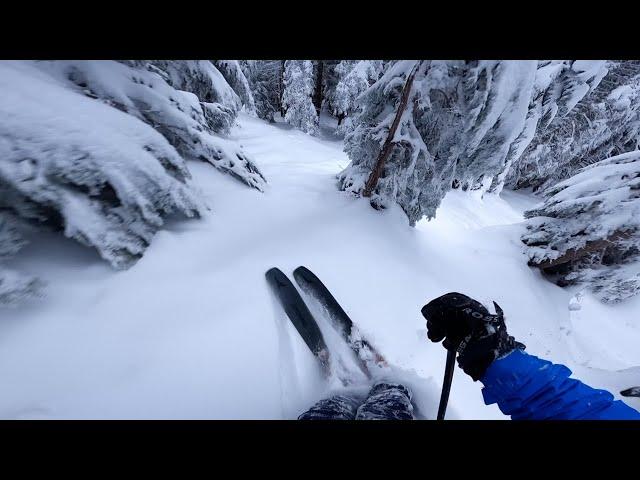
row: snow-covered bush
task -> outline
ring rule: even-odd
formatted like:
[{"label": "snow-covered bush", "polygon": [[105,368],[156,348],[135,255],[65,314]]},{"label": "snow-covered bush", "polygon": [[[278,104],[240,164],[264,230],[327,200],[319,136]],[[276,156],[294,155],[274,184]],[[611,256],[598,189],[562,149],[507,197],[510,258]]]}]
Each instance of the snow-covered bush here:
[{"label": "snow-covered bush", "polygon": [[586,167],[578,174],[551,187],[545,193],[547,197],[542,205],[525,213],[527,220],[527,233],[521,238],[528,247],[529,263],[555,278],[558,284],[562,286],[585,282],[605,303],[617,302],[640,292],[640,151],[634,151],[609,158]]},{"label": "snow-covered bush", "polygon": [[318,116],[312,100],[312,96],[314,91],[314,84],[313,65],[310,60],[286,60],[284,68],[284,89],[282,99],[282,103],[286,111],[284,118],[286,122],[308,134],[316,134],[318,130]]}]

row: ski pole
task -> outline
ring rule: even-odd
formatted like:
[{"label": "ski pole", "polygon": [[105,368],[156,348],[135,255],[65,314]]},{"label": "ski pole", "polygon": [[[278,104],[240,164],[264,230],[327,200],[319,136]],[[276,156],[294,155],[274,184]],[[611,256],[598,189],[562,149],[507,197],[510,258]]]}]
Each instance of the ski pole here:
[{"label": "ski pole", "polygon": [[444,420],[445,415],[454,371],[455,368],[456,350],[448,350],[447,353],[446,364],[441,395],[437,416],[437,420]]}]

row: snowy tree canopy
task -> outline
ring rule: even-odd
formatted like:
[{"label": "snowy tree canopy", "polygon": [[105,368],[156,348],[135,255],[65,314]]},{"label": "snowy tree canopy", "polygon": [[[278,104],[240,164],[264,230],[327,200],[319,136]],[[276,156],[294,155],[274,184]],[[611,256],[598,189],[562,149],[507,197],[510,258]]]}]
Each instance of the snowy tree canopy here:
[{"label": "snowy tree canopy", "polygon": [[[274,122],[278,113],[294,127],[314,134],[318,132],[318,122],[311,112],[307,96],[315,110],[315,117],[319,116],[321,112],[336,117],[341,127],[339,133],[343,134],[351,124],[350,119],[345,125],[342,121],[355,110],[354,99],[380,77],[385,62],[377,60],[358,61],[348,60],[246,60],[238,62],[246,77],[255,102],[257,117]],[[300,96],[298,92],[305,90],[304,95]],[[288,118],[287,113],[291,105],[291,111]],[[284,92],[289,84],[289,93]],[[351,73],[355,65],[359,66]],[[287,65],[290,71],[286,73]]]},{"label": "snowy tree canopy", "polygon": [[513,166],[507,175],[507,184],[513,188],[544,188],[571,175],[584,166],[617,154],[636,149],[639,124],[638,87],[640,75],[640,62],[570,61],[541,62],[536,81],[536,92],[531,109],[530,143],[526,142],[525,149],[516,156]]},{"label": "snowy tree canopy", "polygon": [[[572,61],[420,61],[398,130],[391,142],[391,152],[372,198],[372,205],[378,208],[393,200],[400,205],[413,223],[424,216],[433,217],[443,195],[452,187],[500,191],[506,182],[511,188],[550,185],[569,176],[581,167],[612,155],[637,148],[640,128],[638,97],[640,62]],[[402,88],[415,61],[398,61],[391,65],[385,74],[355,101],[361,113],[352,118],[355,131],[346,137],[345,149],[353,162],[340,177],[341,187],[359,194],[374,168],[398,109]]]},{"label": "snowy tree canopy", "polygon": [[322,90],[322,107],[332,115],[336,116],[335,107],[336,88],[341,76],[337,70],[338,65],[343,61],[335,60],[324,60],[323,63]]},{"label": "snowy tree canopy", "polygon": [[[389,201],[396,201],[404,210],[412,224],[424,216],[433,217],[441,200],[454,182],[466,188],[487,185],[502,169],[510,146],[524,127],[536,66],[536,62],[464,61],[400,61],[389,67],[384,75],[359,98],[361,113],[356,117],[354,131],[345,138],[345,149],[353,162],[340,176],[342,188],[360,194],[388,137],[392,123],[399,113],[400,121],[394,138],[390,139],[391,151],[372,196],[372,205],[383,208]],[[410,73],[416,70],[405,106],[399,111],[401,96]]]},{"label": "snowy tree canopy", "polygon": [[315,134],[318,130],[318,116],[312,100],[312,96],[314,91],[314,84],[313,65],[310,60],[286,60],[284,70],[284,87],[282,101],[283,105],[286,110],[285,119],[288,123],[308,134]]},{"label": "snowy tree canopy", "polygon": [[537,267],[557,279],[558,284],[563,285],[585,282],[605,302],[616,302],[640,292],[640,151],[634,151],[609,158],[588,166],[572,177],[548,189],[545,193],[547,198],[541,206],[527,212],[527,233],[521,238],[528,247],[529,264]]},{"label": "snowy tree canopy", "polygon": [[[116,267],[125,267],[141,256],[166,214],[177,211],[189,216],[197,215],[202,206],[186,183],[189,173],[181,157],[162,135],[132,116],[72,90],[46,73],[48,68],[31,63],[3,62],[0,93],[0,148],[2,160],[0,164],[1,202],[3,208],[28,221],[63,231],[66,236],[97,249],[100,255]],[[104,84],[116,89],[117,84]]]},{"label": "snowy tree canopy", "polygon": [[[382,73],[383,62],[376,60],[367,60],[357,61],[343,60],[335,68],[338,80],[333,97],[333,105],[334,113],[339,119],[338,133],[347,134],[353,127],[353,123],[351,115],[357,107],[357,101],[360,95],[366,91],[373,83],[379,79]],[[341,121],[347,116],[347,122]]]},{"label": "snowy tree canopy", "polygon": [[255,104],[257,114],[259,118],[264,119],[270,122],[274,122],[276,113],[283,113],[282,106],[282,97],[284,61],[278,60],[247,60],[240,63],[247,77]]},{"label": "snowy tree canopy", "polygon": [[133,62],[146,68],[133,68],[120,63],[107,61],[54,61],[42,66],[60,78],[80,88],[84,94],[103,100],[151,125],[169,141],[181,155],[188,159],[198,159],[203,160],[248,185],[259,190],[264,188],[265,180],[251,159],[233,142],[223,137],[232,127],[241,104],[240,100],[217,69],[208,61],[175,61]]},{"label": "snowy tree canopy", "polygon": [[256,106],[248,81],[237,60],[215,60],[214,64],[240,99],[245,110],[250,114],[255,115],[256,113]]}]

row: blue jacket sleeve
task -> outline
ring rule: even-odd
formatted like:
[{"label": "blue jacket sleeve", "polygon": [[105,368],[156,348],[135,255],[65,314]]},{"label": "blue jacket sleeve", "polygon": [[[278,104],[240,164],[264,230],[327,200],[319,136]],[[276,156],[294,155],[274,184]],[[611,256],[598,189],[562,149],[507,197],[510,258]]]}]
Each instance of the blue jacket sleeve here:
[{"label": "blue jacket sleeve", "polygon": [[481,380],[484,385],[483,394],[485,405],[497,403],[501,411],[516,420],[525,419],[552,419],[617,420],[640,420],[640,413],[621,401],[616,401],[611,393],[590,387],[577,380],[569,378],[572,373],[566,366],[549,362],[519,350],[516,350],[506,356],[493,362],[489,367]]}]

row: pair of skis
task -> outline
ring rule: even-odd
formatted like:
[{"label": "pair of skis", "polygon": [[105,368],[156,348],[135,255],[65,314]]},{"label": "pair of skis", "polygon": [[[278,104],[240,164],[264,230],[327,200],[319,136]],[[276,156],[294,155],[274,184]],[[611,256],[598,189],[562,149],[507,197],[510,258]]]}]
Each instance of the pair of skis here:
[{"label": "pair of skis", "polygon": [[[304,293],[313,298],[321,305],[331,321],[332,325],[339,333],[354,353],[358,366],[368,379],[372,378],[370,365],[386,366],[386,362],[384,358],[361,334],[348,315],[323,283],[315,274],[302,265],[296,269],[293,274],[295,281]],[[310,350],[318,359],[324,374],[328,378],[331,374],[331,355],[317,322],[296,288],[286,275],[277,268],[271,268],[265,275],[268,282],[283,308],[286,314]]]}]

